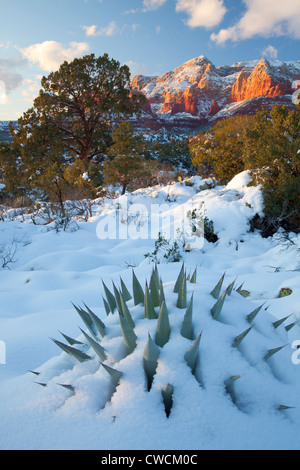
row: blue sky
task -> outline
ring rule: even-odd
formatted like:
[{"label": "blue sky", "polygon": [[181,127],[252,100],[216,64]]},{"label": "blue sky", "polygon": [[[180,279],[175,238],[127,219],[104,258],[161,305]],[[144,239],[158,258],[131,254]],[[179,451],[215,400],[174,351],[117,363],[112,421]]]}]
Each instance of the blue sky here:
[{"label": "blue sky", "polygon": [[17,118],[30,107],[39,90],[41,77],[58,68],[61,62],[92,53],[99,56],[108,53],[110,57],[130,66],[132,75],[139,73],[150,75],[162,74],[195,57],[205,55],[217,66],[242,61],[259,59],[263,56],[280,60],[299,60],[300,30],[300,0],[50,0],[1,0],[0,33],[0,120],[11,120]]}]

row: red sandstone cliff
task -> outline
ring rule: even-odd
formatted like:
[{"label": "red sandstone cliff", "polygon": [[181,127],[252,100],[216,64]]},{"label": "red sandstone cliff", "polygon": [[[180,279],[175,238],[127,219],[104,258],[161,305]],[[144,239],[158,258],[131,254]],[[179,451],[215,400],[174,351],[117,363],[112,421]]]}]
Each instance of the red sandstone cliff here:
[{"label": "red sandstone cliff", "polygon": [[144,110],[146,115],[143,119],[153,122],[156,127],[166,124],[170,126],[190,123],[190,127],[194,127],[206,121],[217,114],[232,103],[239,103],[261,97],[265,99],[284,96],[292,93],[292,82],[300,78],[300,61],[286,62],[274,61],[270,62],[265,59],[258,61],[237,63],[230,66],[215,67],[206,57],[200,56],[158,77],[145,77],[140,75],[133,77],[131,85],[133,90],[144,94],[147,98]]}]

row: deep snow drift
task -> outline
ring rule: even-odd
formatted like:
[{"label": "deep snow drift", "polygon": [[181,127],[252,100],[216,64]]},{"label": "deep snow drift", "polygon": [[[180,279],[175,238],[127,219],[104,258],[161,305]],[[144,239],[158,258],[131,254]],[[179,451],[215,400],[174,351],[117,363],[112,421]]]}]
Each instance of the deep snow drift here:
[{"label": "deep snow drift", "polygon": [[[0,271],[0,339],[5,346],[6,364],[0,364],[0,449],[179,449],[299,449],[300,413],[300,367],[295,342],[300,341],[299,325],[287,332],[283,326],[275,331],[278,342],[273,342],[272,321],[291,315],[285,326],[300,318],[300,240],[295,236],[287,243],[278,237],[263,240],[258,233],[249,233],[249,219],[262,210],[261,188],[247,187],[249,175],[242,172],[228,186],[202,190],[204,182],[199,178],[192,178],[189,184],[180,183],[141,190],[113,200],[95,201],[92,218],[84,222],[77,219],[77,230],[67,232],[50,230],[45,226],[34,225],[29,217],[0,222],[2,246],[15,245],[14,263]],[[128,304],[136,321],[137,349],[126,357],[117,316],[106,315],[102,297],[104,293],[102,281],[108,286],[120,285],[120,276],[130,290],[132,279],[132,266],[142,285],[151,275],[153,264],[143,255],[154,252],[155,239],[99,239],[99,224],[106,215],[138,203],[148,208],[153,204],[164,204],[164,217],[172,208],[176,214],[182,205],[191,202],[195,205],[204,205],[206,215],[212,221],[219,240],[215,244],[205,241],[202,249],[182,254],[187,272],[193,272],[197,267],[197,285],[189,284],[188,299],[194,291],[194,326],[198,335],[203,329],[201,367],[204,388],[200,386],[181,360],[189,342],[178,334],[180,321],[174,303],[173,287],[182,263],[160,263],[158,267],[168,301],[172,331],[171,340],[162,350],[156,379],[150,392],[146,392],[142,365],[143,350],[149,332],[154,336],[156,324],[142,318],[142,307]],[[124,375],[115,395],[110,396],[110,379],[95,356],[91,361],[74,364],[50,338],[62,340],[61,332],[74,338],[83,338],[79,327],[86,330],[71,303],[82,306],[84,301],[105,323],[110,335],[102,341],[111,361]],[[215,322],[208,314],[214,300],[209,294],[224,272],[227,285],[234,281],[251,295],[244,299],[235,290],[226,305],[223,322]],[[263,304],[266,309],[255,325],[255,333],[247,337],[245,356],[228,348],[228,340],[245,330],[244,316]],[[244,374],[237,385],[237,391],[241,399],[241,408],[233,404],[221,385],[228,374]],[[176,391],[173,408],[169,419],[164,413],[159,389],[172,381]],[[272,358],[272,365],[261,361],[264,348],[271,349],[282,345],[286,347]],[[141,226],[146,222],[136,214],[123,222]],[[71,383],[76,387],[76,394],[56,384]],[[278,298],[282,288],[290,289],[290,295]],[[279,405],[289,406],[293,409],[277,411]],[[46,388],[36,382],[47,383]],[[39,371],[39,377],[30,371]]]}]

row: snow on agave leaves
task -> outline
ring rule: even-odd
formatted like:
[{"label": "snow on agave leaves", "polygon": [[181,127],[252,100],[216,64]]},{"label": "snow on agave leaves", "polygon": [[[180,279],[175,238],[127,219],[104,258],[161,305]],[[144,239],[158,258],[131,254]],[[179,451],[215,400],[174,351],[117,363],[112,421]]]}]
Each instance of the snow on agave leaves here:
[{"label": "snow on agave leaves", "polygon": [[[214,286],[209,286],[199,277],[196,269],[191,278],[183,264],[175,283],[164,284],[156,266],[144,288],[136,273],[132,271],[132,293],[121,278],[119,290],[113,281],[111,289],[104,283],[102,319],[85,304],[81,307],[73,305],[87,331],[80,327],[81,335],[77,340],[62,332],[64,341],[52,340],[64,352],[59,357],[63,364],[60,373],[43,378],[44,372],[30,371],[37,376],[44,391],[51,388],[51,393],[62,394],[62,408],[71,399],[82,392],[82,377],[93,376],[105,391],[99,399],[98,411],[105,409],[117,402],[119,394],[124,398],[124,389],[132,379],[136,394],[157,394],[157,403],[161,403],[161,412],[167,419],[174,414],[184,398],[189,401],[188,392],[192,385],[209,394],[211,389],[239,412],[245,413],[260,400],[259,389],[255,389],[259,383],[264,391],[264,403],[278,413],[293,409],[293,404],[286,401],[284,384],[289,380],[290,358],[285,353],[289,332],[295,323],[290,322],[291,315],[286,315],[280,320],[276,321],[263,305],[254,305],[242,295],[241,288],[235,288],[235,281],[224,285],[226,278],[224,273]],[[278,390],[282,382],[282,396],[278,396]],[[179,390],[189,384],[184,394]],[[265,397],[270,390],[269,403]]]}]

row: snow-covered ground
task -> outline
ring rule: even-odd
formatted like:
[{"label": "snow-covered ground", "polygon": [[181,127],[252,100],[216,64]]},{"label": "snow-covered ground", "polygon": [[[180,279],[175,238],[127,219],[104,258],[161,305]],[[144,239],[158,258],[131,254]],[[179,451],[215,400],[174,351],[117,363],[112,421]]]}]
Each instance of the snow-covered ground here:
[{"label": "snow-covered ground", "polygon": [[[277,237],[262,239],[258,233],[249,233],[248,220],[263,209],[260,188],[248,187],[249,175],[242,172],[227,186],[199,191],[204,182],[195,177],[189,185],[178,183],[165,187],[147,188],[101,204],[94,202],[94,216],[87,221],[77,221],[78,230],[57,232],[42,225],[35,225],[25,217],[0,223],[1,247],[17,247],[13,264],[0,271],[0,444],[0,449],[103,449],[108,450],[165,449],[300,449],[300,366],[294,342],[300,340],[300,329],[297,325],[287,333],[283,327],[276,332],[278,343],[274,344],[270,335],[270,318],[275,321],[291,314],[286,326],[300,318],[300,240],[294,236],[289,244]],[[202,249],[183,254],[186,271],[192,273],[197,267],[197,285],[189,284],[188,296],[195,292],[194,319],[198,335],[203,328],[203,342],[200,351],[202,376],[205,386],[201,387],[181,360],[189,342],[178,334],[178,313],[174,305],[173,285],[181,268],[181,263],[159,263],[158,268],[164,283],[172,330],[171,340],[161,351],[156,379],[150,392],[145,391],[142,364],[143,351],[149,331],[154,336],[156,323],[141,318],[142,307],[128,304],[136,321],[137,347],[133,354],[124,357],[121,335],[117,317],[105,312],[103,301],[104,291],[102,281],[111,288],[120,284],[120,275],[130,291],[132,280],[132,267],[142,285],[151,275],[153,264],[143,255],[153,252],[155,239],[123,239],[99,237],[99,223],[116,208],[138,204],[149,208],[153,204],[165,204],[165,214],[177,204],[175,212],[191,201],[195,205],[204,203],[207,217],[212,220],[219,239],[215,244],[205,241]],[[60,350],[51,338],[62,340],[61,332],[74,338],[82,338],[79,328],[85,329],[72,304],[80,306],[84,303],[104,321],[109,332],[108,338],[103,338],[103,345],[114,365],[123,375],[116,393],[109,397],[110,378],[96,358],[88,362],[73,364],[68,355]],[[238,318],[236,326],[215,322],[207,313],[214,302],[209,293],[226,271],[226,285],[234,281],[251,295],[244,299],[234,290],[225,310]],[[249,313],[263,304],[266,309],[257,323],[255,335],[250,336],[245,358],[239,351],[232,352],[227,343],[230,335],[242,333],[244,324],[240,317],[240,309]],[[246,375],[239,382],[242,410],[235,406],[220,385],[229,372]],[[176,392],[170,418],[164,415],[159,389],[169,382],[173,383]],[[285,348],[275,356],[271,367],[258,359],[263,350],[263,337],[270,349],[285,344]],[[281,288],[289,288],[292,294],[279,299]],[[73,392],[56,384],[73,384],[77,391]],[[274,404],[294,407],[287,410],[277,411]],[[136,219],[129,220],[136,229]],[[40,372],[39,377],[28,371]]]}]

